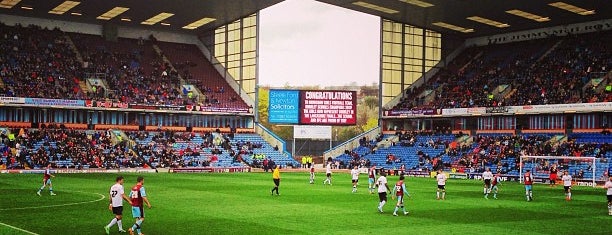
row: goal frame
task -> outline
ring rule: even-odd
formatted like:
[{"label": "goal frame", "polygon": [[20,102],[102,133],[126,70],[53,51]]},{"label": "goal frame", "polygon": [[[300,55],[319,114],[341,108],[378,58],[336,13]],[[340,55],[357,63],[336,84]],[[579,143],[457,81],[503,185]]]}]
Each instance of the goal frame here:
[{"label": "goal frame", "polygon": [[596,175],[595,177],[596,169],[596,157],[583,157],[561,156],[540,156],[522,155],[524,156],[520,156],[519,171],[519,177],[520,183],[523,183],[523,159],[558,159],[556,160],[563,159],[580,160],[582,161],[587,160],[591,160],[592,164],[592,183],[593,187],[596,187]]}]

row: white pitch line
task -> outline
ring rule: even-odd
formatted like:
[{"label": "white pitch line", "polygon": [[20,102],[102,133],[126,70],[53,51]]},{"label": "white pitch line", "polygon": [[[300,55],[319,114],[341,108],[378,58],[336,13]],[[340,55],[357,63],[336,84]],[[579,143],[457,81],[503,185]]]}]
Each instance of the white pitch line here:
[{"label": "white pitch line", "polygon": [[0,225],[2,225],[10,228],[16,230],[32,235],[39,235],[39,234],[26,230],[20,228],[7,224],[0,222]]},{"label": "white pitch line", "polygon": [[[33,209],[46,208],[58,207],[65,206],[77,205],[91,203],[97,202],[102,200],[105,199],[105,196],[101,194],[97,193],[90,193],[91,194],[95,194],[100,196],[100,198],[95,200],[88,201],[82,202],[69,203],[63,204],[54,205],[40,206],[23,207],[17,208],[8,208],[0,209],[0,211],[17,210]],[[88,192],[73,191],[73,192],[84,193],[88,193]]]}]

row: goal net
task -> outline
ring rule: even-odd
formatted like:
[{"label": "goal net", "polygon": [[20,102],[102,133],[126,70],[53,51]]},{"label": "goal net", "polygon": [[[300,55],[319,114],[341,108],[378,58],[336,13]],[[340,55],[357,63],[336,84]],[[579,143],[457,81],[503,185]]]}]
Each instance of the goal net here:
[{"label": "goal net", "polygon": [[597,166],[595,157],[580,157],[558,156],[527,156],[525,155],[520,157],[519,178],[521,183],[523,183],[523,176],[526,170],[530,170],[535,182],[550,183],[550,169],[556,166],[558,178],[555,180],[560,184],[563,173],[566,169],[574,182],[580,181],[586,183],[582,185],[596,186],[596,178]]}]

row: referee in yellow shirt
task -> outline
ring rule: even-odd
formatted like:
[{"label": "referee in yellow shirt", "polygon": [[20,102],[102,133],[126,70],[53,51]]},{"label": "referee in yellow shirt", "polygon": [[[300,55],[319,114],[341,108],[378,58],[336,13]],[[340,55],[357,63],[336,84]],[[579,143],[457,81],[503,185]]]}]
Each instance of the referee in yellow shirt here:
[{"label": "referee in yellow shirt", "polygon": [[280,178],[280,174],[279,168],[278,164],[274,170],[272,175],[275,186],[271,191],[272,196],[274,193],[274,191],[276,191],[276,195],[280,195],[279,192]]}]

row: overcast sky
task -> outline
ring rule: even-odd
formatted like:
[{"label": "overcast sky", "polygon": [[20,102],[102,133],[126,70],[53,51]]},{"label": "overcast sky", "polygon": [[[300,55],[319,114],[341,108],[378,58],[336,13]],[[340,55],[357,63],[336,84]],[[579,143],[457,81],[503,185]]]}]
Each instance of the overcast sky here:
[{"label": "overcast sky", "polygon": [[281,87],[288,82],[291,86],[314,85],[328,86],[349,84],[354,81],[359,85],[377,83],[379,78],[380,42],[380,21],[378,17],[330,5],[312,0],[287,0],[261,11],[259,43],[260,54],[259,65],[259,84]]}]

